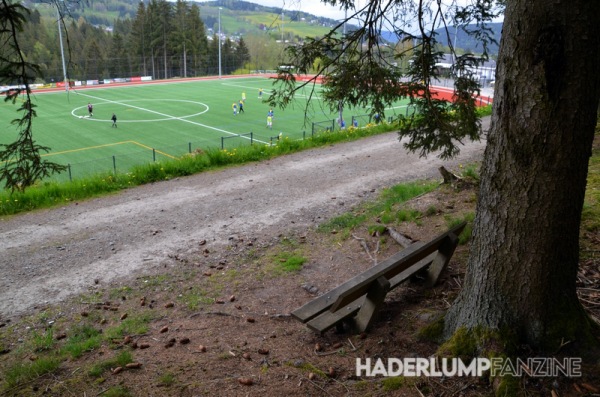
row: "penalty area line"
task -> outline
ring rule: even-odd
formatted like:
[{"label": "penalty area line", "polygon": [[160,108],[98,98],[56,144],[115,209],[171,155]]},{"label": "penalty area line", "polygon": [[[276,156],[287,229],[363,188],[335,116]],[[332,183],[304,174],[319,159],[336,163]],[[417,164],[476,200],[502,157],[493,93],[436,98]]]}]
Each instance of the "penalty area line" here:
[{"label": "penalty area line", "polygon": [[80,152],[84,151],[97,149],[114,146],[126,144],[133,144],[149,150],[154,150],[155,152],[170,158],[172,159],[176,159],[176,157],[164,152],[160,151],[138,142],[131,140],[127,140],[129,141],[124,141],[107,144],[94,146],[56,152],[44,154],[40,157],[46,157],[70,153]]}]

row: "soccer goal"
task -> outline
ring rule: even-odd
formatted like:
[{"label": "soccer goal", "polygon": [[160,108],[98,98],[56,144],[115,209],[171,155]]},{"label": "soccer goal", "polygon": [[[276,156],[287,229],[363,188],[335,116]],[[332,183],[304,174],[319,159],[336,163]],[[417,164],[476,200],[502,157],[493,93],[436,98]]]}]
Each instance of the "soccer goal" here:
[{"label": "soccer goal", "polygon": [[364,127],[371,122],[371,115],[367,114],[362,114],[364,115],[356,115],[352,116],[352,122],[351,126],[356,127]]},{"label": "soccer goal", "polygon": [[334,120],[327,120],[329,121],[317,122],[313,122],[312,125],[312,133],[313,135],[326,132],[330,132],[334,131],[335,124]]},{"label": "soccer goal", "polygon": [[225,149],[225,143],[227,142],[229,147],[237,147],[242,145],[248,143],[252,145],[254,140],[253,133],[254,132],[250,132],[245,134],[239,134],[227,136],[221,136],[221,150]]}]

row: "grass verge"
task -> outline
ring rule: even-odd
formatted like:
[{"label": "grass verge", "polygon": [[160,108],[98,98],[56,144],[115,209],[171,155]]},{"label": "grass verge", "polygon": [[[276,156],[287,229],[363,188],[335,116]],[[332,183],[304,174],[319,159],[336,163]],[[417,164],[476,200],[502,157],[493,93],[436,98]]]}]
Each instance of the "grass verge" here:
[{"label": "grass verge", "polygon": [[[366,137],[397,130],[399,125],[394,122],[358,128],[351,127],[343,130],[319,134],[304,140],[292,140],[286,137],[278,141],[276,145],[261,145],[243,146],[233,149],[212,149],[205,151],[200,150],[192,154],[177,159],[152,163],[135,167],[129,173],[117,174],[105,173],[86,178],[61,183],[55,182],[41,182],[23,192],[0,191],[0,216],[8,215],[61,205],[71,202],[105,195],[132,187],[194,174],[226,166],[243,164],[249,162],[267,160],[277,156],[328,145],[335,143],[352,141]],[[491,106],[478,109],[480,116],[487,116],[491,111]]]}]

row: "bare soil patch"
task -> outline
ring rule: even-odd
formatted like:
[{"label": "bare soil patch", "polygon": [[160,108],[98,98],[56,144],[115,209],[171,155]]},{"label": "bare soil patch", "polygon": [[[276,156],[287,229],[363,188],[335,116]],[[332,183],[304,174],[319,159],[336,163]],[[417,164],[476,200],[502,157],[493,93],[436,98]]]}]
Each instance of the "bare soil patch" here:
[{"label": "bare soil patch", "polygon": [[[416,178],[436,177],[440,161],[409,156],[393,147],[395,136],[389,135],[294,155],[272,161],[144,187],[110,197],[20,216],[0,221],[2,286],[0,313],[0,350],[4,349],[2,371],[13,362],[35,362],[51,352],[31,350],[33,335],[52,331],[52,349],[59,349],[84,324],[114,337],[79,357],[61,362],[59,369],[6,391],[7,395],[81,396],[114,395],[149,396],[331,396],[361,395],[428,396],[490,395],[492,388],[485,379],[400,378],[392,379],[356,377],[355,358],[429,357],[440,345],[419,336],[419,330],[435,321],[448,307],[460,289],[469,246],[460,245],[437,287],[425,290],[417,283],[407,283],[390,293],[376,326],[366,334],[335,333],[316,334],[289,316],[289,312],[373,265],[372,255],[380,261],[401,249],[387,234],[374,235],[368,229],[379,222],[376,216],[351,232],[366,241],[370,255],[353,235],[317,231],[319,224],[374,197],[383,187]],[[416,222],[398,222],[393,226],[414,239],[427,240],[446,229],[448,217],[459,218],[474,211],[476,191],[472,185],[459,190],[444,187],[405,204],[424,213]],[[524,379],[522,384],[535,396],[594,394],[583,386],[600,387],[598,369],[585,368],[585,379],[574,381],[560,378],[538,380]],[[94,367],[110,362],[125,351],[139,367],[118,369],[116,363],[92,374]],[[307,259],[299,271],[283,271],[282,264],[290,254]],[[479,145],[453,164],[443,163],[449,169],[458,169],[458,164],[479,159],[483,147]],[[144,331],[130,331],[128,324],[146,324]]]}]

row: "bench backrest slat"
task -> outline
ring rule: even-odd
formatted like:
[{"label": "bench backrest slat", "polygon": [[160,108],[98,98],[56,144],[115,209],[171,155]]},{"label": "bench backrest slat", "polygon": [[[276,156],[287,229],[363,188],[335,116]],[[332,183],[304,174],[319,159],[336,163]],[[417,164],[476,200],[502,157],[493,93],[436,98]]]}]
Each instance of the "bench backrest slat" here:
[{"label": "bench backrest slat", "polygon": [[351,279],[346,290],[341,293],[330,309],[331,311],[335,311],[362,296],[369,290],[370,286],[378,277],[383,276],[388,280],[400,273],[431,254],[436,252],[447,237],[446,233],[444,236],[431,241],[400,259],[395,261],[386,261],[381,263],[381,265],[387,265],[377,272],[366,277],[362,277],[366,272],[361,275]]},{"label": "bench backrest slat", "polygon": [[[427,243],[418,242],[413,244],[377,265],[370,268],[359,275],[328,292],[302,306],[291,313],[293,317],[302,322],[306,322],[327,310],[331,308],[332,311],[353,301],[365,294],[373,281],[382,276],[389,280],[422,259],[437,251],[439,247],[447,236],[452,233],[458,235],[463,229],[466,223],[463,223],[438,236]],[[338,302],[336,309],[331,306]]]}]

